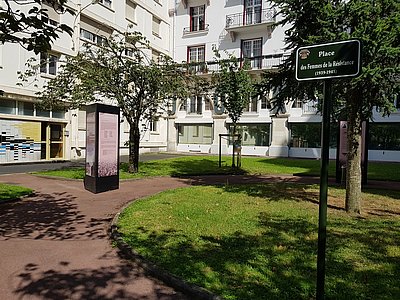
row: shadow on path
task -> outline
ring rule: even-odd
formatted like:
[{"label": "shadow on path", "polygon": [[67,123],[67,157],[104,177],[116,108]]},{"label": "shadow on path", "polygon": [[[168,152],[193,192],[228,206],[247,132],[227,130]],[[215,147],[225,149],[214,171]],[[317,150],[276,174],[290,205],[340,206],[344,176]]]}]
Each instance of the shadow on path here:
[{"label": "shadow on path", "polygon": [[[22,298],[26,296],[30,297],[34,296],[44,299],[83,299],[87,300],[110,299],[139,299],[137,300],[158,299],[171,300],[186,299],[158,285],[150,285],[146,288],[151,289],[151,293],[140,293],[141,289],[136,287],[142,284],[144,274],[139,271],[133,269],[131,265],[126,263],[95,269],[86,268],[67,270],[56,270],[52,269],[40,270],[40,266],[32,263],[26,265],[23,271],[18,275],[19,279],[19,283],[17,289],[13,291]],[[67,267],[69,262],[60,262],[60,268]],[[128,288],[125,284],[134,282]]]},{"label": "shadow on path", "polygon": [[60,240],[77,239],[97,239],[106,237],[105,225],[107,225],[111,219],[87,219],[85,215],[80,212],[75,201],[77,198],[65,192],[48,194],[44,193],[39,193],[24,199],[23,201],[3,204],[0,211],[0,239],[19,238]]}]

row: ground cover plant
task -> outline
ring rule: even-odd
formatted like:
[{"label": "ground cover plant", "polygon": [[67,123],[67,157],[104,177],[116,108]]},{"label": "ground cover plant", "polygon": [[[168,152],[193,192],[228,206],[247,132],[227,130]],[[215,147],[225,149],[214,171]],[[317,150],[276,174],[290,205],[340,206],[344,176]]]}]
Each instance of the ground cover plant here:
[{"label": "ground cover plant", "polygon": [[6,201],[11,200],[18,199],[23,196],[31,194],[33,192],[31,189],[20,186],[6,184],[0,183],[0,203]]},{"label": "ground cover plant", "polygon": [[[318,185],[258,184],[258,185],[199,186],[168,191],[133,203],[120,215],[118,225],[125,241],[142,255],[189,282],[202,286],[227,299],[315,299],[318,208]],[[326,299],[400,299],[400,287],[397,282],[400,275],[400,192],[373,190],[368,190],[363,193],[364,216],[355,218],[344,212],[344,190],[339,188],[329,188],[326,293]]]},{"label": "ground cover plant", "polygon": [[[231,174],[244,173],[252,175],[285,174],[294,175],[319,176],[320,170],[320,161],[313,159],[273,158],[247,157],[242,158],[242,169],[231,168],[231,157],[223,157],[222,168],[218,167],[218,156],[183,156],[183,157],[150,161],[140,163],[139,172],[135,174],[128,173],[128,168],[127,164],[122,163],[120,169],[120,179],[142,178],[152,176],[180,176],[199,175],[222,174]],[[370,162],[368,168],[368,179],[400,181],[400,163]],[[78,179],[84,179],[84,168],[69,168],[67,169],[38,172],[38,174],[71,178]],[[335,162],[331,161],[329,165],[329,176],[335,177]]]}]

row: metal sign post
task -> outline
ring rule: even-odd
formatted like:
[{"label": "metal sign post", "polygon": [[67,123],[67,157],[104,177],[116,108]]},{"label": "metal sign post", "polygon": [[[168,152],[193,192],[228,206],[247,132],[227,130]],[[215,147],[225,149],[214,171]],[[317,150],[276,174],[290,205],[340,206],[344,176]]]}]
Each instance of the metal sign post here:
[{"label": "metal sign post", "polygon": [[328,197],[328,177],[329,155],[330,119],[330,110],[332,95],[332,79],[337,78],[350,78],[358,76],[361,71],[361,43],[357,40],[344,41],[299,47],[296,51],[296,79],[300,81],[319,80],[324,79],[324,94],[322,114],[321,153],[320,187],[319,206],[318,247],[317,260],[317,277],[316,300],[324,300],[326,246],[327,203]]},{"label": "metal sign post", "polygon": [[328,186],[329,149],[330,125],[330,109],[332,94],[332,83],[330,79],[324,81],[324,92],[322,130],[321,168],[320,175],[320,185],[319,208],[318,244],[317,265],[317,299],[324,299],[325,268],[326,246],[326,234],[327,212]]}]

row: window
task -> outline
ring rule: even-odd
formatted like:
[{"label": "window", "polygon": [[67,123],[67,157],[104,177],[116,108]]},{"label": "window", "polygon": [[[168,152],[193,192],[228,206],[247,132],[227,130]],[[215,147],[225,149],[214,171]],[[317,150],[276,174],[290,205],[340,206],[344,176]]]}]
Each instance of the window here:
[{"label": "window", "polygon": [[257,112],[258,97],[252,97],[252,98],[249,103],[247,110],[249,112]]},{"label": "window", "polygon": [[[291,123],[289,127],[290,129],[290,147],[299,148],[321,148],[321,123]],[[337,123],[332,123],[330,129],[331,133],[330,138],[330,148],[337,148],[337,134],[338,127]]]},{"label": "window", "polygon": [[199,126],[193,126],[193,137],[199,137]]},{"label": "window", "polygon": [[157,132],[158,130],[158,120],[150,120],[149,127],[150,131],[153,132]]},{"label": "window", "polygon": [[201,5],[203,6],[190,7],[190,31],[197,31],[204,30],[205,28],[205,5]]},{"label": "window", "polygon": [[399,110],[400,110],[400,95],[398,94],[397,93],[394,97],[394,104],[396,109]]},{"label": "window", "polygon": [[257,69],[261,68],[262,64],[262,38],[256,38],[258,39],[247,40],[243,40],[242,43],[242,57],[244,60],[248,60],[250,61],[250,65],[252,69],[256,68]]},{"label": "window", "polygon": [[2,66],[3,54],[3,43],[0,42],[0,68]]},{"label": "window", "polygon": [[25,102],[19,101],[18,104],[18,113],[19,115],[32,116],[34,115],[34,104],[30,102]]},{"label": "window", "polygon": [[46,53],[41,53],[40,56],[40,71],[43,75],[44,74],[56,75],[57,71],[57,67],[58,57],[55,55],[50,54]]},{"label": "window", "polygon": [[188,125],[178,124],[178,143],[185,144],[212,144],[212,124],[198,124]]},{"label": "window", "polygon": [[78,129],[81,130],[86,130],[86,112],[85,108],[80,108],[78,112]]},{"label": "window", "polygon": [[191,64],[189,68],[191,72],[201,72],[205,71],[206,67],[205,62],[205,47],[203,44],[202,46],[198,46],[188,47],[188,63],[190,63]]},{"label": "window", "polygon": [[10,100],[0,99],[0,113],[7,114],[16,114],[16,101],[12,100]]},{"label": "window", "polygon": [[135,23],[136,21],[136,9],[137,5],[129,0],[127,0],[126,3],[126,9],[125,11],[126,15],[126,19],[130,21]]},{"label": "window", "polygon": [[292,123],[290,126],[291,138],[290,143],[290,147],[301,148],[321,148],[321,123]]},{"label": "window", "polygon": [[179,110],[182,111],[186,111],[187,109],[187,100],[181,100],[181,102]]},{"label": "window", "polygon": [[60,15],[54,9],[51,5],[48,5],[44,3],[43,2],[41,7],[42,9],[41,16],[41,20],[43,23],[53,27],[57,27],[59,25],[60,21]]},{"label": "window", "polygon": [[269,100],[267,96],[262,96],[261,99],[261,109],[271,109],[271,106]]},{"label": "window", "polygon": [[[236,126],[236,133],[241,135],[242,139],[242,146],[269,146],[270,138],[270,124],[241,124]],[[229,132],[232,133],[233,129],[233,125],[229,125]]]},{"label": "window", "polygon": [[261,15],[262,5],[261,0],[245,0],[245,24],[248,25],[253,24],[257,24],[261,22]]},{"label": "window", "polygon": [[292,108],[302,108],[303,106],[303,100],[302,100],[298,98],[296,98],[293,103]]},{"label": "window", "polygon": [[206,98],[204,102],[205,102],[204,109],[206,111],[212,110],[211,109],[211,103],[210,99],[208,99]]},{"label": "window", "polygon": [[97,35],[85,29],[82,29],[81,27],[80,34],[81,38],[85,39],[99,45],[103,45],[105,44],[107,39],[105,37]]},{"label": "window", "polygon": [[399,132],[400,124],[398,123],[370,123],[369,136],[370,136],[369,147],[370,150],[400,150],[400,130]]},{"label": "window", "polygon": [[[125,56],[132,57],[133,57],[133,50],[130,48],[125,48],[124,52]],[[128,45],[127,47],[129,47]]]},{"label": "window", "polygon": [[52,113],[52,118],[64,119],[65,117],[65,112],[61,110],[62,111],[58,110],[53,110]]},{"label": "window", "polygon": [[49,118],[50,116],[50,112],[49,110],[45,110],[37,109],[36,112],[36,116],[41,117],[45,117]]},{"label": "window", "polygon": [[193,113],[202,114],[202,97],[200,96],[192,96],[190,99],[190,108],[189,113]]},{"label": "window", "polygon": [[112,4],[112,1],[110,0],[99,0],[99,3],[109,8],[111,8]]},{"label": "window", "polygon": [[160,37],[160,28],[161,20],[160,20],[157,18],[153,16],[152,29],[153,36],[154,35]]},{"label": "window", "polygon": [[48,14],[47,14],[44,12],[42,12],[42,14],[41,19],[44,24],[47,24],[53,27],[57,27],[58,26],[58,22],[54,20],[49,18]]},{"label": "window", "polygon": [[152,50],[152,60],[157,63],[161,61],[160,60],[161,53],[153,49]]},{"label": "window", "polygon": [[111,35],[112,31],[110,28],[106,27],[103,25],[83,16],[81,16],[80,31],[80,37],[83,39],[99,45],[101,45],[105,43],[107,39]]}]

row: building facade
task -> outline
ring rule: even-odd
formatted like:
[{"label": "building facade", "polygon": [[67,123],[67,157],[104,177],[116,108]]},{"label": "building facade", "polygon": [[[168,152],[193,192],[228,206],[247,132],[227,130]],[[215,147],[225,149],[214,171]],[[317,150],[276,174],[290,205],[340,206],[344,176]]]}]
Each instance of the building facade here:
[{"label": "building facade", "polygon": [[[60,63],[66,55],[76,55],[84,42],[96,43],[116,32],[129,30],[141,32],[151,43],[147,55],[154,58],[161,53],[171,56],[175,61],[195,63],[193,71],[204,77],[210,76],[217,66],[213,63],[216,49],[223,56],[226,52],[249,60],[251,65],[250,75],[257,78],[263,71],[274,72],[287,54],[284,50],[284,28],[272,26],[278,21],[269,1],[260,0],[99,0],[70,0],[67,5],[77,13],[59,15],[49,6],[43,19],[50,24],[61,23],[69,25],[73,30],[72,38],[64,32],[55,42],[50,53],[43,53],[36,56],[16,44],[0,45],[0,90],[4,91],[0,98],[0,163],[29,161],[85,158],[86,114],[84,109],[63,112],[53,111],[43,111],[36,107],[37,100],[35,94],[45,81],[55,76]],[[242,154],[272,157],[293,157],[316,158],[320,157],[320,141],[321,117],[317,109],[317,103],[302,101],[294,101],[286,105],[286,113],[276,116],[271,112],[268,98],[253,98],[240,119],[239,130],[242,136]],[[196,95],[176,102],[169,114],[161,114],[158,120],[142,123],[141,152],[158,151],[219,154],[220,148],[223,154],[231,153],[232,147],[224,135],[229,132],[231,121],[225,113],[214,104],[212,93],[200,96]],[[373,122],[370,122],[369,155],[370,160],[400,161],[400,101],[394,97],[394,104],[399,109],[388,117],[382,117],[378,112],[374,112]],[[17,71],[24,71],[26,61],[32,57],[48,62],[40,68],[38,88],[32,84],[16,85],[19,81]],[[127,154],[126,142],[129,136],[129,125],[121,118],[121,154]],[[332,134],[330,157],[336,158],[336,135]],[[21,8],[28,10],[28,5]]]},{"label": "building facade", "polygon": [[[161,53],[169,55],[172,43],[172,34],[168,12],[169,6],[167,0],[117,0],[69,0],[66,6],[74,11],[75,15],[67,14],[58,14],[52,7],[42,4],[42,8],[47,10],[42,16],[42,20],[49,24],[65,24],[73,29],[72,37],[63,32],[54,43],[51,52],[37,55],[26,50],[17,44],[8,44],[0,45],[0,89],[2,93],[0,97],[0,163],[65,159],[77,159],[85,157],[85,140],[86,114],[84,109],[63,112],[51,111],[43,111],[38,108],[35,94],[45,82],[56,75],[61,63],[66,56],[72,56],[77,54],[83,43],[87,42],[97,44],[114,33],[128,30],[141,32],[148,40],[151,48],[146,55],[150,57],[157,56]],[[166,150],[166,128],[164,122],[157,124],[143,124],[143,149],[151,149],[156,146],[157,150]],[[37,62],[46,61],[41,65],[36,83],[30,82],[19,85],[20,80],[17,73],[26,71],[26,62],[33,57]],[[127,122],[121,122],[121,151],[127,152],[125,142],[129,139]],[[34,4],[19,5],[11,1],[14,8],[27,12]],[[5,3],[0,0],[0,5],[5,7]]]},{"label": "building facade", "polygon": [[[226,51],[242,59],[249,59],[251,64],[250,74],[256,77],[262,72],[273,72],[285,56],[284,46],[285,28],[272,26],[278,21],[270,1],[260,0],[227,0],[221,1],[199,0],[172,1],[174,12],[172,24],[174,24],[174,39],[173,56],[176,61],[205,62],[197,66],[197,72],[206,76],[213,70],[214,48],[223,56]],[[302,99],[288,103],[284,114],[276,115],[272,113],[267,99],[252,99],[249,106],[239,120],[239,131],[242,135],[242,154],[276,157],[320,158],[320,149],[321,118],[316,103]],[[193,97],[179,104],[171,122],[177,131],[176,140],[171,143],[169,149],[181,152],[197,152],[218,154],[220,143],[223,154],[231,153],[232,149],[227,140],[218,136],[228,133],[231,122],[227,115],[212,109],[212,97]],[[388,117],[382,117],[378,111],[374,111],[373,117],[369,125],[369,160],[400,161],[400,100],[392,97],[397,110]],[[336,158],[337,126],[332,127],[330,158]]]}]

